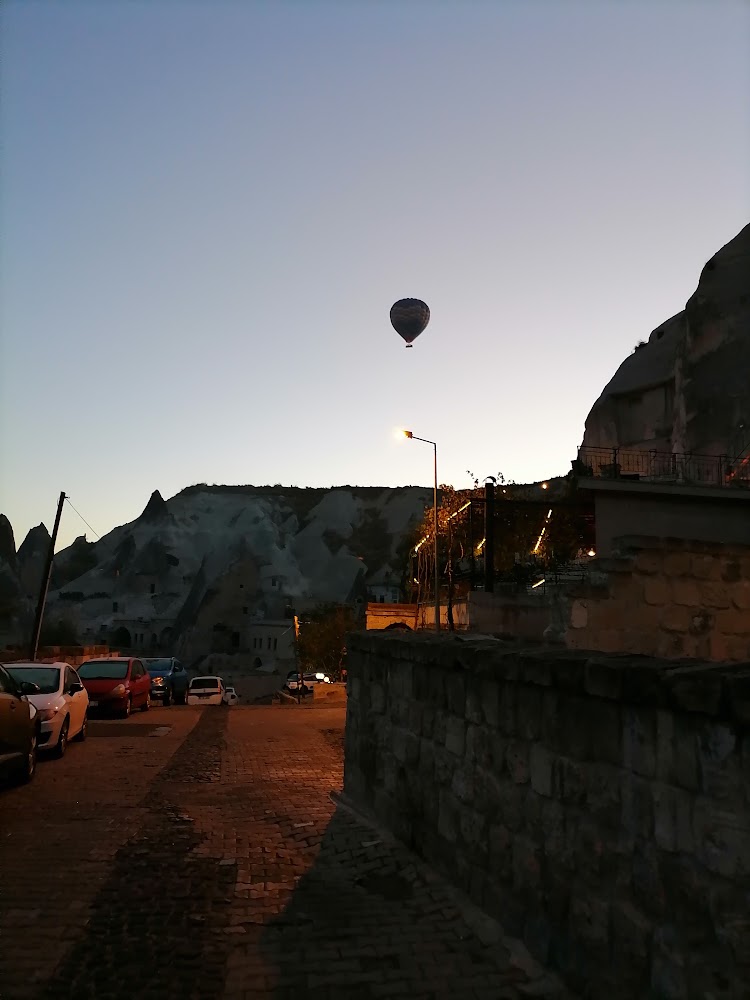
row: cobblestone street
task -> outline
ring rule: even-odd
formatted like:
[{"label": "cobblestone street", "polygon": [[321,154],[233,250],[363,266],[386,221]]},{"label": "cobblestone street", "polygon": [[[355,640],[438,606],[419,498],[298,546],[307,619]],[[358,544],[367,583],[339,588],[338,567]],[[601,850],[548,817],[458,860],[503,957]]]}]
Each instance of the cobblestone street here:
[{"label": "cobblestone street", "polygon": [[0,999],[36,998],[194,998],[315,997],[508,998],[564,996],[553,979],[533,964],[519,944],[503,937],[499,926],[477,912],[404,848],[351,812],[336,796],[342,785],[344,707],[303,709],[271,706],[226,709],[161,708],[123,722],[93,722],[86,743],[71,746],[63,761],[42,761],[31,785],[0,790]]}]

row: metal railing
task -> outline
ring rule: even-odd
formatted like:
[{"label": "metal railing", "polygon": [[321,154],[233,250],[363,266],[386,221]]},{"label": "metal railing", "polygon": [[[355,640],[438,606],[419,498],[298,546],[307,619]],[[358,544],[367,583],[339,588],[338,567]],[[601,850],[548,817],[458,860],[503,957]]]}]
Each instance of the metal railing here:
[{"label": "metal railing", "polygon": [[580,477],[658,482],[687,486],[694,485],[743,488],[750,488],[750,463],[732,462],[727,455],[711,455],[605,448],[581,447],[577,459],[573,464],[573,471]]}]

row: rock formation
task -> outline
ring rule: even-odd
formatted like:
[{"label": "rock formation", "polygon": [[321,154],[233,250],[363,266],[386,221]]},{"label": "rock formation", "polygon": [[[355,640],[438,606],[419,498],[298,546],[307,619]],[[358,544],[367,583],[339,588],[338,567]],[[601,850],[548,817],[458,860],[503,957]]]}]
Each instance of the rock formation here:
[{"label": "rock formation", "polygon": [[703,269],[695,292],[688,300],[684,310],[662,324],[622,364],[588,414],[582,446],[592,448],[617,448],[726,456],[730,464],[750,447],[750,224],[709,260]]}]

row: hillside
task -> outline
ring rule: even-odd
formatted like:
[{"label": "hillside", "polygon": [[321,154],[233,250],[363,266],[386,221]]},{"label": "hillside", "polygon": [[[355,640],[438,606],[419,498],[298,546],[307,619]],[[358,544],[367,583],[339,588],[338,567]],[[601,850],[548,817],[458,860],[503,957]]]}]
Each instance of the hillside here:
[{"label": "hillside", "polygon": [[[292,604],[297,610],[325,602],[344,602],[366,597],[368,578],[390,576],[398,584],[409,538],[432,497],[428,487],[366,488],[345,486],[328,490],[253,486],[206,486],[191,486],[166,502],[156,490],[140,516],[91,544],[83,536],[56,555],[47,619],[72,622],[81,641],[114,641],[128,634],[133,646],[173,645],[200,620],[221,619],[222,627],[238,627],[225,619],[237,615],[249,620],[281,618]],[[36,592],[42,564],[44,525],[33,529],[33,536],[15,554],[10,524],[5,523],[1,559],[5,595],[5,634],[28,630],[29,600]],[[25,599],[12,615],[8,606]]]}]

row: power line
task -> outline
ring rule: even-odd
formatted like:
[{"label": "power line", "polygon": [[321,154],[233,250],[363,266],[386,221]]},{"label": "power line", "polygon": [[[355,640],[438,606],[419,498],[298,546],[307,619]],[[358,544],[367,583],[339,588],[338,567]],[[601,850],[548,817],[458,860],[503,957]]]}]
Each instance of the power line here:
[{"label": "power line", "polygon": [[92,533],[96,536],[97,540],[100,540],[101,536],[96,532],[81,514],[77,510],[73,505],[70,500],[70,498],[66,495],[66,500],[70,506]]}]

